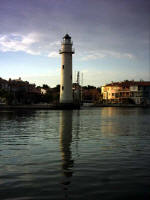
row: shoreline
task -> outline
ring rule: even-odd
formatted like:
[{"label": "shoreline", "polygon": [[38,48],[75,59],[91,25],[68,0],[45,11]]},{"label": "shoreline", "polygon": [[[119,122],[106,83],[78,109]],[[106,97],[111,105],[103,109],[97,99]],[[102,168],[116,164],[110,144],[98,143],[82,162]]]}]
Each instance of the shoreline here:
[{"label": "shoreline", "polygon": [[78,105],[65,105],[57,104],[59,105],[51,104],[45,104],[47,105],[41,104],[34,104],[30,105],[0,105],[0,110],[17,109],[38,109],[55,110],[62,110],[73,109],[71,110],[76,109],[88,108],[101,107],[127,107],[134,108],[132,107],[146,108],[150,108],[150,105],[143,105],[127,104],[95,104],[84,106],[83,104],[82,106]]},{"label": "shoreline", "polygon": [[150,105],[146,105],[136,104],[96,104],[91,106],[92,107],[137,107],[146,108],[150,108]]},{"label": "shoreline", "polygon": [[65,105],[57,104],[59,105],[53,104],[45,104],[47,105],[41,104],[33,104],[31,105],[0,105],[0,110],[16,109],[38,109],[53,110],[60,110],[67,109],[65,110],[69,109],[67,110],[74,109],[80,109],[80,105],[68,104],[70,105]]}]

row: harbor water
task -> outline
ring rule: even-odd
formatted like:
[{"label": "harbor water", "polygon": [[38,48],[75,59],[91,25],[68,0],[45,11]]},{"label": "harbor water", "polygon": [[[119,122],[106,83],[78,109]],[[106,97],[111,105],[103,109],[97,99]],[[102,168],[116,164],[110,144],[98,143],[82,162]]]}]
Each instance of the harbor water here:
[{"label": "harbor water", "polygon": [[87,108],[79,110],[14,110],[0,111],[0,200],[60,200],[85,200],[90,199],[95,200],[104,199],[112,200],[132,198],[145,200],[150,198],[150,109],[142,108],[117,108],[113,107]]}]

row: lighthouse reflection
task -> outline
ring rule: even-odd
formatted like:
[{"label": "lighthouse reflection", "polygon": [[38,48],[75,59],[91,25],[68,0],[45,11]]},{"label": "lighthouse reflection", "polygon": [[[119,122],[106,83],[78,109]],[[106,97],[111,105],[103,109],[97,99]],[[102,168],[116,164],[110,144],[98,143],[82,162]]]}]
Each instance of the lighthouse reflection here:
[{"label": "lighthouse reflection", "polygon": [[72,137],[72,110],[65,110],[60,113],[60,145],[62,160],[62,165],[63,179],[61,183],[63,184],[65,190],[69,189],[68,188],[68,186],[71,182],[71,178],[73,173],[72,167],[73,169],[73,163],[71,147]]}]

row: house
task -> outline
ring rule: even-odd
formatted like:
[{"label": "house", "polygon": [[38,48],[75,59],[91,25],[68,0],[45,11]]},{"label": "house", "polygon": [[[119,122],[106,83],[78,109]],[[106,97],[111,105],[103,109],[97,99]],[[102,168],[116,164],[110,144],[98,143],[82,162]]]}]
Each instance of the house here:
[{"label": "house", "polygon": [[113,82],[104,86],[102,86],[101,91],[104,104],[105,103],[125,103],[144,104],[150,104],[150,82],[148,81],[126,81],[122,82]]}]

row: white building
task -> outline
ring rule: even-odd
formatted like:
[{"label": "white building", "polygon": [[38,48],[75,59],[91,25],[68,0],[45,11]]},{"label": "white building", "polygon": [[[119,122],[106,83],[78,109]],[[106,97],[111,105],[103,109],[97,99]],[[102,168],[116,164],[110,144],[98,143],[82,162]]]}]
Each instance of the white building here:
[{"label": "white building", "polygon": [[123,82],[116,82],[108,84],[104,86],[102,86],[102,88],[101,92],[103,96],[103,101],[109,103],[126,103],[145,104],[150,104],[150,82],[148,81],[125,81]]},{"label": "white building", "polygon": [[63,38],[63,40],[61,44],[61,48],[59,52],[61,55],[61,75],[60,92],[60,103],[64,103],[65,104],[69,103],[73,103],[72,86],[72,55],[74,52],[74,50],[72,48],[72,43],[71,38],[67,33]]}]

